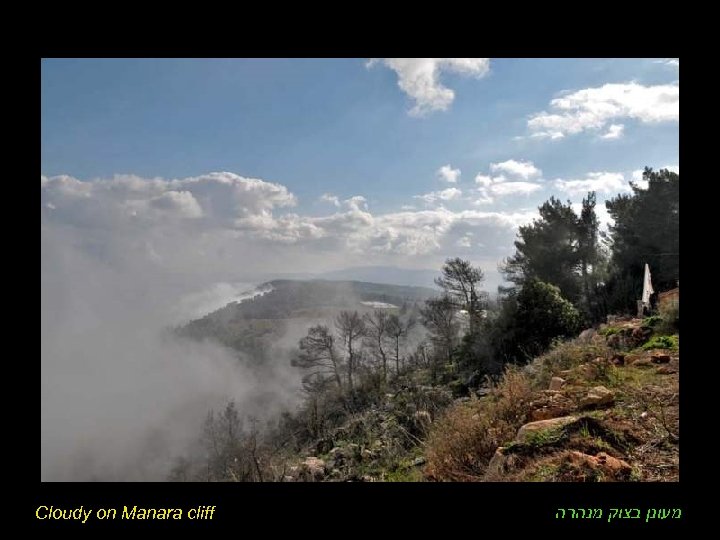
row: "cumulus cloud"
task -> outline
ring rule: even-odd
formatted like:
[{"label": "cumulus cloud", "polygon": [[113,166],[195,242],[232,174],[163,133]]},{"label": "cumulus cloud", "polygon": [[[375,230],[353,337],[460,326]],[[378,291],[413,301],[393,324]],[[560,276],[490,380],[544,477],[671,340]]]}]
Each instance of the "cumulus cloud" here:
[{"label": "cumulus cloud", "polygon": [[520,161],[511,159],[506,161],[497,163],[491,163],[489,168],[493,174],[478,173],[475,178],[475,183],[479,186],[476,192],[476,197],[474,204],[479,205],[493,203],[496,197],[501,197],[513,195],[527,195],[542,189],[542,184],[528,180],[539,180],[543,172],[530,161]]},{"label": "cumulus cloud", "polygon": [[526,124],[532,137],[555,138],[577,134],[588,130],[597,131],[604,129],[612,120],[632,119],[648,124],[679,121],[679,83],[646,86],[635,82],[606,84],[600,87],[584,89],[569,93],[552,100],[550,104],[550,112],[545,111],[532,115]]},{"label": "cumulus cloud", "polygon": [[398,77],[398,87],[415,102],[409,113],[414,116],[422,116],[432,111],[447,110],[454,99],[455,95],[453,90],[443,86],[439,79],[442,72],[451,72],[478,78],[485,76],[489,70],[489,58],[383,58],[369,60],[366,66],[370,67],[379,63],[395,71]]},{"label": "cumulus cloud", "polygon": [[458,200],[462,195],[462,190],[452,187],[444,190],[431,192],[426,194],[413,196],[416,198],[423,200],[427,204],[431,204],[444,201]]},{"label": "cumulus cloud", "polygon": [[605,194],[614,194],[629,191],[630,187],[623,174],[615,172],[591,172],[581,179],[556,179],[554,182],[555,187],[566,193],[576,196],[583,196],[589,191],[594,191]]},{"label": "cumulus cloud", "polygon": [[609,140],[622,138],[624,130],[624,125],[620,124],[613,124],[609,126],[609,127],[606,133],[600,136],[603,139]]},{"label": "cumulus cloud", "polygon": [[505,174],[511,177],[519,178],[525,180],[540,176],[542,171],[536,167],[531,161],[518,161],[511,159],[500,163],[492,163],[490,166],[490,170],[494,173],[501,175]]},{"label": "cumulus cloud", "polygon": [[437,175],[440,180],[449,183],[457,183],[461,173],[460,169],[453,169],[449,164],[443,166],[437,171]]},{"label": "cumulus cloud", "polygon": [[340,205],[340,201],[338,197],[334,195],[327,193],[325,193],[320,197],[320,201],[324,202],[328,202],[332,204],[337,207],[341,206]]}]

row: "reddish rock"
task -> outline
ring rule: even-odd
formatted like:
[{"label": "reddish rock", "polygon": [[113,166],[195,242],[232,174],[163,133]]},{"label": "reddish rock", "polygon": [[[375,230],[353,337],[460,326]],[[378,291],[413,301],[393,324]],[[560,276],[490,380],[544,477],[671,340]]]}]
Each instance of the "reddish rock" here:
[{"label": "reddish rock", "polygon": [[673,374],[677,373],[677,370],[669,366],[661,366],[657,368],[656,373],[662,375]]},{"label": "reddish rock", "polygon": [[662,364],[669,363],[671,359],[670,355],[664,354],[656,354],[651,356],[651,359],[652,363],[658,364]]},{"label": "reddish rock", "polygon": [[561,390],[561,389],[565,383],[565,380],[559,377],[552,377],[551,382],[550,380],[549,390],[553,391],[557,391]]},{"label": "reddish rock", "polygon": [[615,393],[603,386],[597,386],[592,388],[591,388],[587,395],[580,402],[581,407],[598,406],[609,404],[614,401]]}]

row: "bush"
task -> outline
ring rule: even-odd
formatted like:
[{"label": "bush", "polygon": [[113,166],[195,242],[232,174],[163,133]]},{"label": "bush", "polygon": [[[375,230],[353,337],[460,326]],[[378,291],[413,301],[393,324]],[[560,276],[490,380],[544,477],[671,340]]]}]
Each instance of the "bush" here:
[{"label": "bush", "polygon": [[663,316],[654,315],[653,316],[647,317],[643,319],[642,326],[645,327],[649,327],[651,328],[656,326],[663,322]]},{"label": "bush", "polygon": [[662,335],[664,336],[655,336],[642,346],[643,350],[658,349],[665,349],[678,350],[678,338],[675,336]]},{"label": "bush", "polygon": [[659,328],[663,333],[670,334],[679,332],[679,301],[671,301],[662,304],[659,309],[660,315],[662,319],[662,323]]}]

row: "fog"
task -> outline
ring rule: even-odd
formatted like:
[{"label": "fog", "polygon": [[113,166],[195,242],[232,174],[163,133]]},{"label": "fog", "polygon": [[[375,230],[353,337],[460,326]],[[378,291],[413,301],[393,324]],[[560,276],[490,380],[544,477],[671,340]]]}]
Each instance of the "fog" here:
[{"label": "fog", "polygon": [[225,284],[198,291],[199,277],[171,277],[144,259],[106,260],[90,255],[78,245],[78,232],[44,227],[41,238],[41,479],[45,481],[64,480],[163,480],[174,457],[182,454],[199,433],[209,408],[223,406],[229,398],[235,400],[244,414],[267,415],[294,404],[297,397],[297,376],[285,361],[259,374],[246,367],[239,353],[209,342],[201,343],[180,339],[167,330],[169,323],[198,314],[198,309],[209,309],[248,290],[250,284],[232,286]]}]

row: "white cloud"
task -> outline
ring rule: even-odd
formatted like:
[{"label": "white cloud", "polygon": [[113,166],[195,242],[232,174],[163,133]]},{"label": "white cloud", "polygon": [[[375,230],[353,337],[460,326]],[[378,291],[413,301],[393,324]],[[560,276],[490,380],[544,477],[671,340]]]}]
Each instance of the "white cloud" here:
[{"label": "white cloud", "polygon": [[367,201],[365,197],[357,195],[343,201],[346,207],[353,211],[361,211],[361,206],[363,210],[367,210]]},{"label": "white cloud", "polygon": [[449,164],[443,166],[437,171],[437,175],[440,180],[449,183],[457,183],[461,173],[460,169],[453,169]]},{"label": "white cloud", "polygon": [[490,171],[495,174],[488,175],[481,172],[476,175],[475,182],[479,187],[476,192],[477,196],[474,202],[475,206],[492,203],[496,197],[502,197],[512,195],[527,195],[542,189],[542,183],[527,181],[532,179],[539,180],[543,172],[530,161],[520,161],[511,159],[503,162],[490,164]]},{"label": "white cloud", "polygon": [[484,187],[488,187],[492,184],[493,180],[492,176],[485,175],[481,173],[478,173],[475,178],[475,182],[479,185]]},{"label": "white cloud", "polygon": [[491,185],[489,189],[489,193],[496,196],[519,195],[526,195],[535,192],[543,187],[539,184],[530,182],[516,181],[511,182],[501,182]]},{"label": "white cloud", "polygon": [[609,126],[609,127],[607,132],[600,137],[603,139],[610,140],[615,139],[620,139],[623,135],[624,129],[624,125],[620,124],[613,124]]},{"label": "white cloud", "polygon": [[330,194],[326,193],[321,196],[319,200],[323,202],[328,202],[332,204],[337,207],[341,206],[340,205],[340,202],[338,197],[337,196]]},{"label": "white cloud", "polygon": [[662,64],[668,66],[668,67],[679,68],[679,59],[677,58],[665,58],[667,59],[656,60],[653,62]]},{"label": "white cloud", "polygon": [[589,191],[595,191],[599,193],[612,194],[630,191],[629,185],[622,173],[604,172],[589,172],[584,179],[571,179],[567,180],[561,179],[556,179],[553,184],[562,191],[575,196],[585,195]]},{"label": "white cloud", "polygon": [[447,201],[459,199],[462,195],[462,191],[457,188],[452,187],[444,190],[431,192],[426,194],[413,196],[416,198],[423,200],[427,204],[431,204],[435,203],[439,201]]},{"label": "white cloud", "polygon": [[430,112],[440,110],[447,110],[454,99],[455,95],[453,90],[443,86],[439,79],[441,72],[452,72],[481,79],[489,70],[489,58],[383,58],[381,59],[372,59],[367,62],[367,68],[380,63],[396,72],[398,76],[398,87],[414,101],[414,105],[409,114],[415,116],[422,116]]},{"label": "white cloud", "polygon": [[536,167],[529,161],[518,161],[512,159],[499,163],[493,163],[490,165],[490,169],[493,173],[506,174],[512,177],[519,178],[527,180],[541,175],[542,171]]},{"label": "white cloud", "polygon": [[660,168],[662,169],[666,169],[677,174],[679,174],[679,165],[667,165]]},{"label": "white cloud", "polygon": [[558,138],[567,135],[573,135],[588,130],[602,130],[611,121],[625,118],[634,119],[644,123],[679,122],[679,83],[647,86],[632,82],[606,84],[600,87],[584,89],[572,92],[552,100],[550,104],[551,112],[544,111],[531,116],[527,123],[531,136],[538,137]]}]

